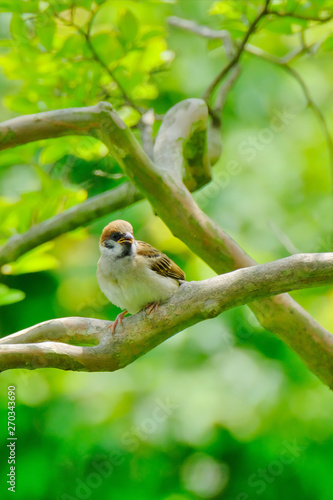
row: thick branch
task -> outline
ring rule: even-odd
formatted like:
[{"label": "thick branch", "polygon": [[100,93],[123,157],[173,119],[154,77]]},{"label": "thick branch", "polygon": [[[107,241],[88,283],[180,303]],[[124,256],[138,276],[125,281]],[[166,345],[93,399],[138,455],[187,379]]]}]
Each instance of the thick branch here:
[{"label": "thick branch", "polygon": [[[9,336],[0,341],[0,371],[15,368],[28,368],[53,367],[68,370],[101,371],[112,371],[124,367],[174,334],[191,325],[209,318],[215,317],[222,312],[257,299],[292,290],[333,283],[333,253],[327,254],[300,254],[273,262],[242,269],[200,282],[188,282],[183,284],[174,296],[148,317],[142,312],[125,319],[122,326],[118,325],[114,337],[109,328],[111,322],[87,318],[64,318],[43,323]],[[322,358],[320,368],[321,379],[333,388],[333,336],[331,336],[325,350],[326,356]],[[68,346],[61,341],[91,343],[100,341],[99,345],[91,347]],[[318,364],[314,356],[309,362],[310,369]],[[32,343],[43,340],[49,340],[40,344]]]},{"label": "thick branch", "polygon": [[[292,76],[298,83],[301,87],[308,105],[316,116],[321,126],[329,149],[331,172],[333,177],[333,140],[328,125],[324,116],[312,97],[310,92],[304,80],[298,72],[292,67],[288,63],[305,52],[307,52],[314,48],[317,44],[307,47],[303,45],[292,50],[282,57],[278,57],[248,43],[244,44],[244,40],[248,39],[261,17],[269,14],[284,17],[292,17],[309,21],[315,21],[323,23],[330,21],[333,16],[327,16],[320,18],[311,18],[293,13],[281,13],[277,11],[267,11],[267,3],[265,9],[261,12],[252,24],[249,29],[235,56],[216,78],[206,92],[210,95],[213,91],[215,86],[228,74],[228,77],[217,98],[215,104],[214,109],[211,109],[211,114],[218,120],[224,104],[225,98],[230,88],[238,77],[240,68],[236,64],[241,55],[242,50],[248,52],[280,66]],[[172,17],[167,21],[172,25],[185,30],[190,31],[206,38],[219,39],[223,40],[228,32],[225,30],[213,30],[205,26],[201,26],[189,20]],[[229,73],[232,69],[235,73]],[[205,94],[205,98],[207,101],[207,95]]]},{"label": "thick branch", "polygon": [[91,327],[86,318],[76,317],[71,318],[65,318],[46,321],[0,339],[0,345],[7,344],[38,343],[48,341],[62,342],[75,345],[94,345],[98,344],[105,332],[105,324],[110,323],[103,320],[94,320],[94,326]]},{"label": "thick branch", "polygon": [[[103,111],[114,111],[109,103],[101,103],[95,106],[84,108],[75,108],[28,115],[12,119],[0,124],[0,150],[46,138],[53,138],[70,135],[89,135],[102,139],[105,143],[110,145],[110,135],[103,129],[109,127],[109,120],[105,118]],[[9,262],[13,261],[26,252],[41,244],[106,214],[127,206],[143,198],[134,186],[129,183],[125,183],[119,187],[97,196],[33,227],[25,233],[15,235],[9,239],[7,243],[0,248],[0,267]],[[196,108],[196,117],[193,116],[193,122],[182,135],[182,140],[174,144],[173,154],[177,156],[176,165],[179,159],[183,158],[182,173],[185,177],[185,182],[191,190],[197,189],[211,180],[211,174],[206,145],[207,109],[204,104]],[[181,175],[179,169],[171,173],[172,163],[168,157],[165,167],[167,173],[174,175]],[[117,130],[127,129],[114,112],[113,120]],[[155,150],[160,159],[164,152],[158,152],[158,144]],[[163,124],[161,132],[166,129]],[[132,136],[129,130],[127,135]]]},{"label": "thick branch", "polygon": [[100,126],[98,111],[98,105],[84,108],[70,108],[22,116],[14,118],[0,124],[0,150],[2,150],[42,139],[54,138],[72,135],[87,135],[96,136],[96,131]]},{"label": "thick branch", "polygon": [[[0,123],[0,151],[20,145],[43,139],[75,135],[88,135],[99,139],[109,146],[112,151],[117,153],[115,158],[121,157],[123,164],[127,148],[131,144],[131,149],[137,155],[147,159],[145,154],[131,132],[122,121],[109,103],[101,102],[94,106],[82,108],[70,108],[22,116]],[[169,174],[191,179],[191,183],[197,187],[203,185],[203,177],[207,183],[211,178],[207,154],[206,133],[208,113],[205,103],[197,99],[187,99],[186,106],[190,107],[191,124],[182,119],[182,134],[178,138],[179,145],[174,142],[169,115],[164,117],[164,123],[161,127],[164,137],[168,136],[168,140],[173,142],[175,151],[170,151],[176,163],[182,160],[182,169],[175,169],[171,161],[168,166],[163,160],[164,167]],[[163,152],[158,143],[154,148],[162,167]],[[201,172],[198,171],[201,164]]]},{"label": "thick branch", "polygon": [[[193,191],[208,183],[212,179],[207,145],[207,127],[208,111],[205,103],[197,99],[188,99],[184,106],[184,101],[178,104],[173,107],[174,113],[167,112],[163,120],[156,139],[154,149],[154,160],[158,166],[159,174],[163,176],[163,179],[168,179],[181,184],[182,180],[189,190]],[[166,142],[169,147],[165,148]]]},{"label": "thick branch", "polygon": [[[158,168],[142,157],[131,142],[127,147],[129,161],[125,160],[123,164],[125,171],[132,181],[149,200],[153,206],[155,211],[168,226],[175,236],[181,239],[199,256],[219,274],[234,269],[255,265],[254,261],[220,228],[201,211],[184,185],[170,176],[163,177]],[[326,359],[327,353],[327,346],[331,341],[331,335],[317,323],[295,302],[288,296],[279,296],[272,299],[266,299],[252,303],[251,307],[261,324],[266,328],[276,334],[295,350],[298,354],[313,370],[322,379],[321,369],[324,358],[324,363],[331,363],[330,358]],[[186,130],[192,117],[193,108],[189,106],[187,100],[170,109],[165,117],[170,123],[177,124],[177,132],[181,138],[183,126]],[[173,130],[172,142],[168,143],[167,136],[164,145],[164,151],[170,151],[170,163],[175,160],[171,150],[176,139],[176,130]],[[179,158],[178,168],[182,169],[182,162]]]},{"label": "thick branch", "polygon": [[[203,101],[196,99],[189,99],[170,109],[164,119],[173,129],[172,133],[163,132],[163,165],[160,171],[158,163],[153,164],[129,130],[107,102],[90,108],[65,110],[55,112],[41,113],[43,126],[36,120],[38,131],[44,138],[48,136],[88,133],[104,141],[131,180],[151,203],[154,209],[175,235],[181,239],[199,256],[219,274],[235,269],[256,264],[237,244],[200,210],[178,175],[173,175],[174,169],[168,174],[165,168],[170,152],[170,166],[176,164],[179,171],[183,168],[183,158],[179,155],[175,155],[172,149],[178,142],[191,140],[191,128],[188,123],[197,123],[198,109],[203,107]],[[289,296],[279,296],[272,299],[265,299],[251,304],[252,309],[263,326],[275,333],[296,351],[305,362],[323,380],[327,379],[322,367],[331,364],[331,357],[328,352],[332,337],[326,330],[319,325],[296,303]],[[5,129],[17,135],[16,140],[21,144],[30,140],[39,140],[37,132],[32,130],[31,123],[27,116],[7,123]],[[162,140],[157,138],[156,145]],[[16,142],[10,138],[12,145]],[[9,144],[5,140],[5,148]]]},{"label": "thick branch", "polygon": [[0,249],[0,267],[5,264],[13,261],[26,252],[60,235],[84,225],[102,216],[125,207],[141,199],[142,196],[133,185],[127,182],[116,188],[96,196],[57,215],[33,227],[26,232],[14,235]]}]

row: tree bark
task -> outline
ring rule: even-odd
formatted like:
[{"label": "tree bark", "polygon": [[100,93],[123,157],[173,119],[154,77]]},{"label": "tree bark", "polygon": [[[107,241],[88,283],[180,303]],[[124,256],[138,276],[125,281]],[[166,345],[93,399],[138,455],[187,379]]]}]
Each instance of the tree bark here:
[{"label": "tree bark", "polygon": [[[108,103],[101,103],[89,108],[80,108],[48,112],[26,117],[16,118],[0,126],[2,137],[0,149],[43,138],[77,134],[89,134],[103,141],[141,194],[149,200],[154,210],[176,236],[186,243],[190,248],[219,274],[244,267],[255,266],[255,261],[244,252],[229,236],[201,211],[187,188],[194,189],[209,180],[210,174],[207,156],[206,130],[208,114],[206,104],[201,99],[187,99],[170,109],[166,115],[156,140],[154,155],[155,163],[147,156],[133,135]],[[250,306],[263,326],[280,337],[296,352],[316,375],[330,385],[332,381],[326,376],[332,361],[331,345],[333,337],[287,295],[266,298],[274,293],[252,296]]]}]

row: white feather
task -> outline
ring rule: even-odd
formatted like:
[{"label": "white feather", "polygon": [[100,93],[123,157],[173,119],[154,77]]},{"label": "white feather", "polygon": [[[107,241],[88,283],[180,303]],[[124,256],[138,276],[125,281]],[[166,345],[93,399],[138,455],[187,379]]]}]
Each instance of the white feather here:
[{"label": "white feather", "polygon": [[136,241],[133,246],[134,253],[131,256],[121,257],[122,247],[120,243],[115,243],[113,248],[107,248],[100,244],[101,256],[98,262],[97,271],[97,279],[101,289],[110,302],[122,309],[126,309],[131,314],[137,313],[149,303],[165,301],[175,293],[179,286],[178,281],[174,279],[160,275],[149,268],[147,258],[141,255],[136,255]]}]

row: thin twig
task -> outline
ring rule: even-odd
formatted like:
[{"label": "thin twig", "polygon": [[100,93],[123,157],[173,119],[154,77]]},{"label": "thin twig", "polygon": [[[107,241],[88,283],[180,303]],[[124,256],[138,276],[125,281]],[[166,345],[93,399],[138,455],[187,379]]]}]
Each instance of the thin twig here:
[{"label": "thin twig", "polygon": [[267,13],[268,6],[271,0],[266,0],[264,6],[251,24],[247,32],[239,46],[234,56],[229,62],[214,79],[210,84],[206,90],[203,95],[203,99],[208,103],[214,91],[219,84],[223,79],[229,72],[238,62],[244,50],[246,44],[251,36],[255,30],[259,22]]},{"label": "thin twig", "polygon": [[13,261],[28,251],[67,232],[83,226],[107,214],[128,206],[141,199],[143,197],[131,183],[127,182],[117,187],[89,199],[32,227],[24,233],[17,234],[11,237],[0,249],[0,270],[3,265]]},{"label": "thin twig", "polygon": [[329,151],[332,177],[333,179],[333,140],[331,135],[325,118],[322,112],[318,106],[313,99],[309,90],[304,80],[300,74],[292,67],[286,64],[281,66],[296,79],[302,89],[308,105],[312,110],[316,116],[321,126],[326,139]]},{"label": "thin twig", "polygon": [[241,73],[241,67],[238,63],[231,71],[229,75],[227,76],[225,81],[222,85],[214,104],[214,114],[221,114],[225,104],[228,94],[236,82]]},{"label": "thin twig", "polygon": [[333,140],[325,118],[322,112],[314,100],[302,76],[291,66],[287,63],[305,51],[303,47],[297,51],[288,54],[281,58],[277,57],[247,43],[244,50],[256,56],[278,65],[291,75],[298,83],[302,90],[309,108],[313,111],[319,122],[323,131],[328,146],[330,161],[330,167],[332,179],[333,179]]},{"label": "thin twig", "polygon": [[[300,47],[293,49],[283,56],[279,57],[267,52],[260,48],[250,44],[246,44],[244,50],[247,52],[267,60],[273,63],[280,65],[285,65],[304,53],[305,51],[304,47]],[[308,50],[309,48],[305,49]]]},{"label": "thin twig", "polygon": [[[206,26],[198,25],[195,21],[180,18],[176,16],[168,17],[168,24],[175,27],[191,32],[208,39],[218,39],[223,41],[226,53],[228,59],[231,60],[235,53],[235,47],[230,32],[227,30],[215,30]],[[209,113],[213,119],[215,128],[219,128],[221,125],[221,118],[220,116],[228,94],[240,74],[240,66],[236,65],[235,69],[222,87],[214,107],[210,106],[207,102]]]},{"label": "thin twig", "polygon": [[287,17],[294,18],[300,20],[318,22],[322,23],[326,23],[332,20],[333,16],[318,17],[316,16],[306,16],[301,14],[297,14],[290,12],[281,12],[273,10],[269,10],[268,12],[267,10],[267,15],[275,15],[275,16],[283,18]]},{"label": "thin twig", "polygon": [[75,5],[73,1],[70,8],[71,21],[72,25],[74,22],[74,13]]},{"label": "thin twig", "polygon": [[305,48],[303,47],[299,47],[292,50],[283,56],[279,57],[267,52],[260,48],[250,44],[246,44],[244,48],[245,51],[258,57],[265,59],[270,62],[281,66],[287,64],[297,57],[301,55],[306,51],[312,48],[310,47]]},{"label": "thin twig", "polygon": [[92,15],[89,21],[87,31],[84,30],[79,26],[62,18],[59,14],[55,13],[54,16],[66,25],[74,28],[84,37],[87,44],[92,54],[95,61],[100,64],[110,77],[114,81],[118,87],[126,103],[130,106],[138,111],[141,115],[147,110],[135,104],[133,100],[129,97],[126,91],[122,85],[119,81],[115,76],[114,73],[103,60],[95,49],[91,40],[90,35],[90,31],[93,20],[94,15]]},{"label": "thin twig", "polygon": [[183,19],[176,16],[172,16],[167,19],[168,24],[175,27],[197,34],[205,38],[214,39],[219,39],[223,41],[228,58],[232,57],[235,51],[234,50],[233,41],[230,34],[229,30],[216,30],[203,26],[199,25],[195,22],[191,20]]}]

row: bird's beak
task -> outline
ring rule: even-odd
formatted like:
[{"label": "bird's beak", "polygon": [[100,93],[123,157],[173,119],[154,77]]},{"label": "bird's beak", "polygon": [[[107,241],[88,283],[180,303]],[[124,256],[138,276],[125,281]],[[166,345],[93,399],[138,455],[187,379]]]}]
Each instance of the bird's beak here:
[{"label": "bird's beak", "polygon": [[117,241],[121,244],[128,243],[132,244],[134,241],[134,240],[133,236],[129,233],[127,232],[122,238]]}]

